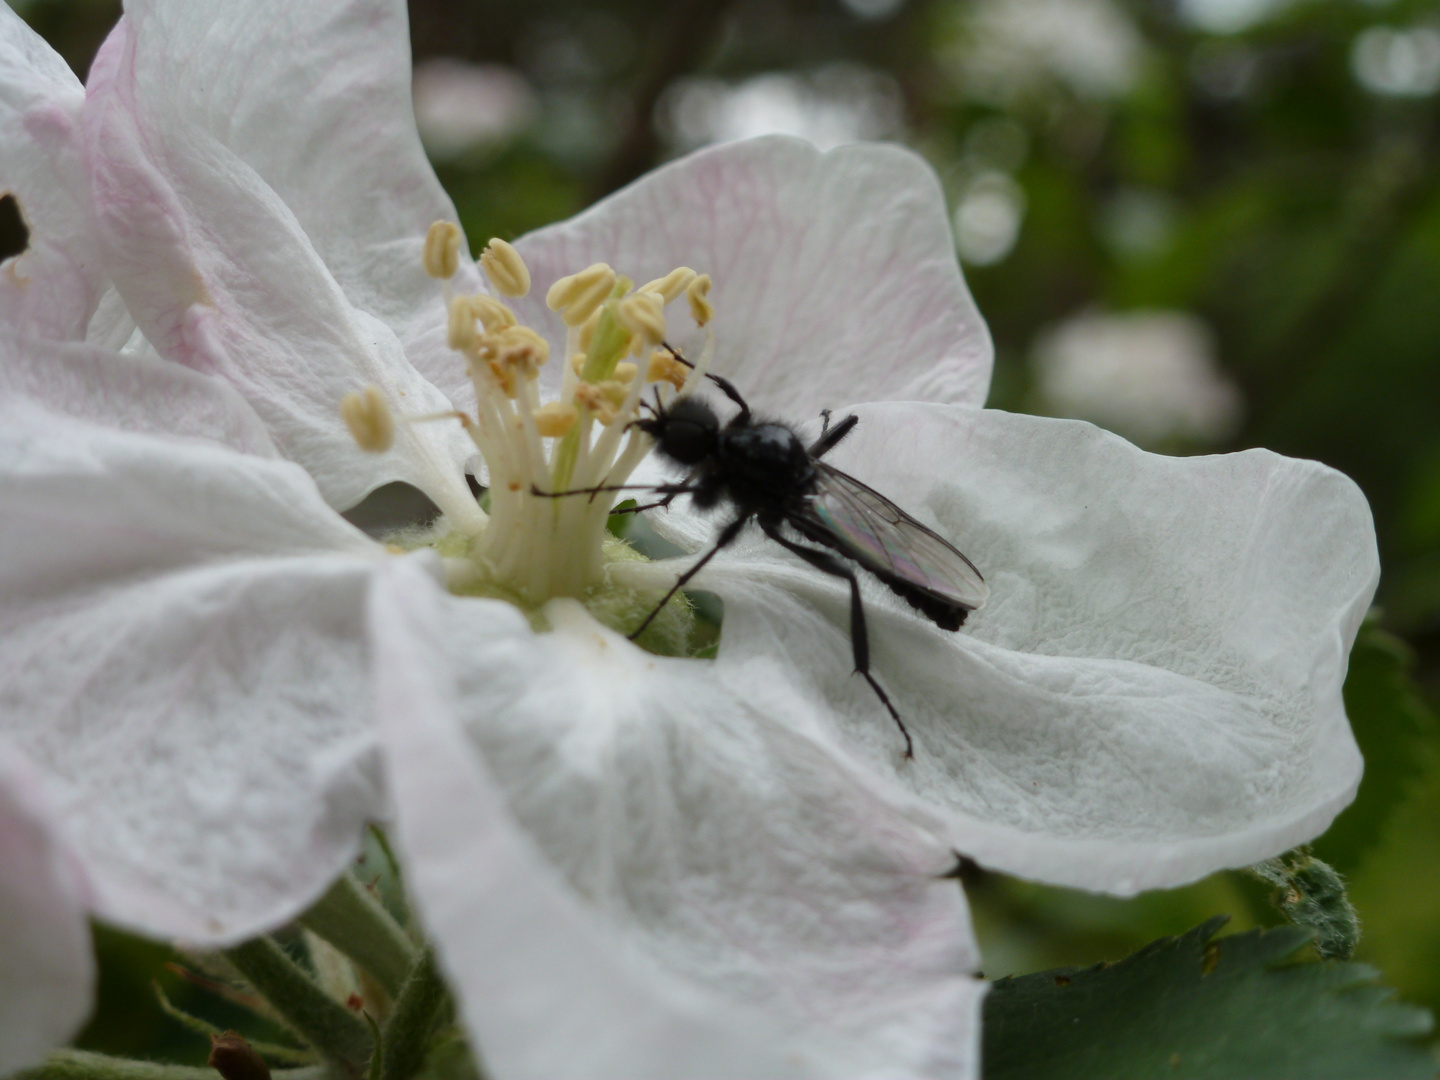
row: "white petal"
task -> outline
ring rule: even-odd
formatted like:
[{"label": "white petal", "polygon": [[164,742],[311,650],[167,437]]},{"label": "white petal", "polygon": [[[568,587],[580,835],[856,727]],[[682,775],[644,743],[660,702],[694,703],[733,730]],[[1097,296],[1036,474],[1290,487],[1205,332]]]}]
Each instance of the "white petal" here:
[{"label": "white petal", "polygon": [[268,457],[277,455],[263,422],[249,405],[225,382],[152,357],[123,355],[93,346],[0,338],[0,399],[24,399],[60,414],[132,432],[163,436],[206,439],[245,453]]},{"label": "white petal", "polygon": [[30,1065],[74,1034],[90,1011],[95,975],[81,877],[61,839],[34,772],[7,746],[0,749],[0,1075],[7,1076]]},{"label": "white petal", "polygon": [[380,550],[326,507],[304,471],[287,462],[244,455],[198,439],[160,438],[99,428],[44,411],[33,400],[5,397],[0,417],[0,727],[43,771],[57,796],[60,818],[94,885],[96,913],[146,932],[207,942],[232,942],[290,918],[321,892],[356,851],[361,823],[382,809],[373,778],[362,637],[366,585]]},{"label": "white petal", "polygon": [[[411,65],[407,12],[403,0],[253,0],[221,6],[197,4],[190,0],[141,0],[127,4],[129,17],[161,62],[139,77],[159,80],[171,116],[213,134],[255,171],[286,204],[353,305],[386,321],[406,345],[446,323],[440,291],[422,269],[421,254],[427,228],[436,220],[458,221],[455,209],[432,171],[418,138],[411,99]],[[461,252],[470,272],[468,247]]]},{"label": "white petal", "polygon": [[[710,663],[652,657],[595,623],[571,600],[547,607],[555,631],[536,635],[517,611],[496,603],[446,598],[424,610],[420,586],[397,575],[388,593],[376,592],[377,659],[430,670],[392,687],[384,719],[402,830],[434,932],[445,949],[487,1061],[498,1040],[531,1057],[514,1075],[555,1075],[575,1046],[590,1047],[594,1030],[619,1029],[624,1060],[594,1059],[586,1075],[749,1075],[721,1027],[672,1061],[651,1028],[671,1039],[676,1019],[602,989],[654,964],[672,980],[769,1017],[796,1056],[819,1075],[967,1077],[976,1069],[981,984],[969,974],[977,960],[962,894],[944,875],[955,863],[950,849],[884,805],[859,770],[828,745],[814,709],[791,697],[763,664],[729,673]],[[544,902],[587,943],[542,962],[525,935],[547,935],[536,901],[503,894],[518,854],[499,854],[502,844],[528,850],[525,869],[554,896]],[[403,657],[393,638],[404,611],[379,606],[382,595],[417,612],[408,621],[440,623]],[[460,687],[424,700],[415,682],[445,683],[427,649],[449,651]],[[533,849],[494,819],[499,813],[497,783]],[[516,997],[537,1011],[522,1021],[510,1013]],[[456,814],[462,796],[476,809]]]},{"label": "white petal", "polygon": [[[767,411],[800,418],[849,401],[912,399],[980,405],[987,395],[992,362],[991,340],[959,271],[943,196],[934,173],[916,154],[891,145],[849,145],[824,153],[798,139],[775,136],[711,147],[663,167],[568,222],[542,229],[517,241],[535,280],[530,299],[518,305],[537,329],[554,330],[560,323],[542,307],[546,290],[555,279],[602,260],[641,284],[682,264],[712,276],[718,352],[714,371],[732,378],[751,402]],[[699,341],[682,300],[667,309],[674,342],[694,357]]]},{"label": "white petal", "polygon": [[1369,509],[1353,482],[1320,465],[1257,451],[1201,459],[1151,456],[1089,425],[965,409],[894,404],[863,407],[861,427],[832,457],[965,550],[990,582],[991,600],[958,634],[941,633],[881,587],[867,590],[872,665],[915,738],[915,760],[903,761],[899,732],[862,681],[851,677],[847,592],[754,540],[702,581],[726,600],[721,663],[781,657],[802,692],[825,696],[851,748],[946,820],[955,848],[995,868],[1055,883],[1120,893],[1183,883],[1223,866],[1244,865],[1314,837],[1352,797],[1362,768],[1340,698],[1349,649],[1377,582],[1378,564]]},{"label": "white petal", "polygon": [[211,130],[171,99],[166,79],[171,62],[164,36],[121,21],[92,65],[86,112],[87,148],[107,269],[145,335],[163,356],[229,380],[259,412],[284,454],[309,469],[332,506],[350,506],[379,484],[398,478],[413,483],[458,519],[479,518],[459,468],[474,450],[456,424],[399,425],[395,449],[377,456],[360,453],[338,412],[344,394],[377,384],[395,412],[421,414],[449,409],[448,401],[411,367],[395,334],[379,319],[351,305],[288,207],[268,184]]},{"label": "white petal", "polygon": [[0,265],[0,320],[31,335],[61,339],[82,339],[105,285],[98,255],[94,250],[88,209],[89,195],[82,154],[81,111],[85,92],[63,59],[8,6],[0,9],[0,194],[13,193],[30,232],[28,249]]}]

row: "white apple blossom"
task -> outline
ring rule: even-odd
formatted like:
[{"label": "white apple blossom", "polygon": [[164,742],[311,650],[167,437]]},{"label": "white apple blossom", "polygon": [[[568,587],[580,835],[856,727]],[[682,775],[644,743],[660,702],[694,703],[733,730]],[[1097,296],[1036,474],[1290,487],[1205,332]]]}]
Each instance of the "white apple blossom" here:
[{"label": "white apple blossom", "polygon": [[[84,103],[64,105],[84,142],[20,147],[86,179],[89,196],[31,219],[34,248],[3,269],[52,288],[79,313],[59,328],[16,316],[0,357],[0,726],[42,769],[104,916],[158,934],[230,942],[294,916],[346,862],[388,787],[412,887],[482,1055],[496,1076],[975,1076],[978,1050],[979,966],[960,889],[944,878],[958,851],[996,869],[1116,893],[1177,883],[1278,852],[1320,831],[1353,794],[1360,768],[1339,695],[1349,646],[1377,580],[1374,538],[1363,497],[1338,473],[1262,452],[1185,461],[1151,456],[1088,425],[982,411],[991,366],[988,336],[958,271],[938,183],[916,156],[887,146],[817,150],[788,138],[732,144],[673,163],[579,217],[516,242],[535,288],[502,311],[467,254],[421,259],[430,223],[455,217],[422,156],[411,116],[403,5],[396,0],[134,1],[94,64]],[[681,269],[704,329],[670,316],[672,339],[776,414],[798,418],[856,401],[862,425],[833,458],[959,544],[987,574],[993,600],[961,634],[944,634],[877,589],[867,590],[874,665],[915,737],[915,758],[851,665],[845,592],[761,539],[745,539],[697,579],[726,605],[716,660],[645,653],[592,615],[607,595],[673,582],[676,566],[615,560],[601,546],[606,504],[533,498],[529,486],[653,475],[629,419],[650,368],[626,372],[605,334],[649,335],[658,301],[614,300],[587,331],[584,317],[614,284],[601,262],[642,283]],[[430,550],[397,557],[335,513],[395,479],[414,483],[446,512]],[[80,344],[110,281],[158,358]],[[61,97],[44,61],[6,67],[10,102]],[[653,523],[691,551],[707,544],[713,527],[679,506]],[[88,269],[66,284],[33,264],[47,248]],[[464,480],[479,450],[491,489],[487,516]],[[0,29],[43,56],[8,12]]]}]

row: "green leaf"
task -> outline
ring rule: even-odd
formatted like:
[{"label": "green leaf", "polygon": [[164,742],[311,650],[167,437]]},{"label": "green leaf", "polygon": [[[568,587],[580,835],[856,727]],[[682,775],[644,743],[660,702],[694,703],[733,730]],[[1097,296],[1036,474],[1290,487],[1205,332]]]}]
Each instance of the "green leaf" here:
[{"label": "green leaf", "polygon": [[1161,939],[1114,965],[1061,969],[1001,980],[993,984],[984,1011],[984,1077],[988,1080],[1154,1080],[1433,1080],[1436,1064],[1423,1038],[1433,1026],[1428,1011],[1391,1000],[1393,993],[1377,984],[1374,969],[1349,962],[1286,963],[1311,939],[1305,931],[1289,927],[1213,938],[1226,919],[1220,916],[1179,937]]},{"label": "green leaf", "polygon": [[1313,846],[1317,855],[1348,875],[1357,869],[1365,852],[1372,847],[1395,811],[1435,763],[1438,733],[1435,719],[1420,698],[1409,674],[1413,661],[1409,648],[1400,640],[1368,623],[1359,635],[1351,655],[1344,690],[1347,712],[1365,762],[1365,773],[1356,799]]}]

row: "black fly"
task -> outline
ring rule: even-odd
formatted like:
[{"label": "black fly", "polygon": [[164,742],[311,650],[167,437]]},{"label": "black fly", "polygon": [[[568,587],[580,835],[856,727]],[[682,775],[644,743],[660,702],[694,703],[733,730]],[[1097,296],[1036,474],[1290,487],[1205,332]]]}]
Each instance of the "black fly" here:
[{"label": "black fly", "polygon": [[[633,424],[654,438],[660,454],[689,471],[685,481],[652,488],[661,500],[635,510],[667,506],[677,495],[689,495],[700,510],[728,503],[735,516],[723,527],[710,550],[683,574],[630,638],[637,638],[669,600],[753,520],[767,536],[822,572],[849,582],[851,601],[850,624],[855,671],[865,678],[904,734],[907,758],[913,756],[912,738],[888,696],[870,672],[868,635],[858,579],[847,559],[871,573],[943,630],[959,630],[969,612],[983,606],[989,591],[977,568],[947,541],[860,481],[820,460],[853,430],[859,418],[851,414],[832,427],[826,410],[821,436],[807,447],[793,428],[781,422],[756,419],[737,389],[727,380],[710,374],[709,379],[737,405],[740,411],[724,425],[706,402],[687,396]],[[599,488],[553,494],[570,495],[617,489]],[[787,525],[801,540],[785,534]]]}]

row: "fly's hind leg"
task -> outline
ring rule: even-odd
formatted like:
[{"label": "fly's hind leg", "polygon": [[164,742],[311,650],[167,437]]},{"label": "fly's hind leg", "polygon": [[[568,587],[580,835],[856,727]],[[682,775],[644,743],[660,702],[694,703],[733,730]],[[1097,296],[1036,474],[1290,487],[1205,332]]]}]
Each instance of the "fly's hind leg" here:
[{"label": "fly's hind leg", "polygon": [[884,690],[870,672],[868,634],[858,578],[853,569],[839,559],[825,551],[807,547],[786,538],[773,526],[762,523],[762,528],[766,535],[800,557],[820,571],[848,582],[851,596],[850,625],[854,671],[865,679],[898,726],[906,744],[905,759],[913,759],[913,740],[898,712]]}]

